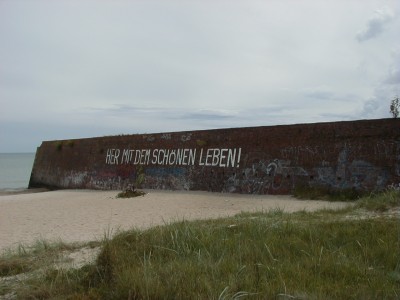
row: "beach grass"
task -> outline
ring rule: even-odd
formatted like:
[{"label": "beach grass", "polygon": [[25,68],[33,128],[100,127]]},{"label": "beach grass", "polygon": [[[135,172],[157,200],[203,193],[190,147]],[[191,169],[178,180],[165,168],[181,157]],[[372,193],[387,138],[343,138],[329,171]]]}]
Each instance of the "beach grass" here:
[{"label": "beach grass", "polygon": [[364,208],[370,211],[378,211],[383,212],[387,211],[392,208],[400,206],[400,191],[395,189],[390,189],[382,193],[371,194],[368,196],[364,197],[357,202],[357,206],[360,208]]},{"label": "beach grass", "polygon": [[64,243],[61,241],[55,242],[51,242],[44,240],[38,240],[32,245],[20,245],[15,249],[6,251],[0,258],[0,276],[2,277],[15,275],[32,271],[43,265],[53,262],[55,258],[59,255],[60,251],[75,249],[80,247],[80,245],[68,244]]},{"label": "beach grass", "polygon": [[[55,257],[56,247],[37,245],[29,250],[3,256],[0,260],[2,264],[9,264],[6,276],[31,273],[38,269],[43,271],[23,279],[23,284],[11,286],[0,280],[0,295],[15,293],[17,299],[240,299],[398,299],[400,295],[400,223],[398,214],[381,215],[400,206],[400,194],[397,190],[361,198],[348,208],[336,211],[324,210],[311,213],[304,211],[289,214],[277,209],[266,212],[242,213],[233,217],[200,221],[181,221],[151,228],[143,231],[134,229],[120,233],[113,237],[107,234],[100,243],[101,250],[94,263],[78,268],[55,268],[48,265]],[[26,263],[14,264],[17,259],[39,262],[35,267],[26,269]],[[370,212],[367,218],[363,214],[364,210]],[[48,255],[48,260],[40,258]]]}]

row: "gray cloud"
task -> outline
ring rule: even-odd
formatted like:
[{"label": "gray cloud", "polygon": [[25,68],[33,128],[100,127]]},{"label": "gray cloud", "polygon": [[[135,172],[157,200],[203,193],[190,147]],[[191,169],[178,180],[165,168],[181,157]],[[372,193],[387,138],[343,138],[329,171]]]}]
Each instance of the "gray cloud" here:
[{"label": "gray cloud", "polygon": [[389,108],[391,100],[397,95],[399,94],[398,86],[394,85],[381,84],[375,88],[372,96],[364,102],[361,113],[359,115],[363,118],[387,118],[391,117]]},{"label": "gray cloud", "polygon": [[191,130],[215,128],[303,123],[387,116],[387,103],[383,96],[390,98],[398,86],[398,60],[393,61],[392,51],[399,48],[399,19],[392,17],[390,8],[379,11],[368,22],[364,31],[359,33],[358,41],[380,36],[379,43],[369,43],[367,48],[355,43],[353,33],[370,18],[371,8],[384,3],[395,8],[398,0],[333,1],[323,2],[313,0],[295,1],[286,0],[278,1],[190,1],[168,0],[138,1],[101,1],[1,0],[0,5],[0,120],[0,151],[32,151],[44,140],[120,134]]},{"label": "gray cloud", "polygon": [[206,121],[213,120],[211,121],[219,120],[219,121],[227,119],[232,119],[236,117],[236,114],[225,112],[209,110],[198,110],[200,111],[189,112],[191,113],[186,113],[181,116],[182,119],[197,120]]},{"label": "gray cloud", "polygon": [[395,84],[399,85],[400,83],[400,66],[395,66],[389,73],[389,74],[385,80],[384,83],[388,84],[392,84],[395,85]]},{"label": "gray cloud", "polygon": [[303,93],[305,97],[312,98],[321,99],[319,100],[326,99],[330,99],[334,98],[335,94],[330,87],[326,86],[317,86],[319,87],[305,89]]},{"label": "gray cloud", "polygon": [[391,66],[389,66],[386,78],[385,77],[384,83],[390,85],[400,85],[400,47],[392,52],[392,62]]},{"label": "gray cloud", "polygon": [[363,42],[367,40],[372,39],[382,34],[384,30],[384,26],[388,23],[394,18],[394,14],[393,13],[388,7],[385,7],[379,10],[376,10],[374,16],[372,17],[368,20],[366,28],[361,31],[357,33],[356,38],[358,42]]},{"label": "gray cloud", "polygon": [[87,107],[76,110],[76,113],[85,112],[91,114],[109,115],[110,114],[115,115],[119,115],[123,116],[125,114],[129,114],[129,115],[133,114],[137,115],[142,114],[154,114],[159,113],[165,111],[165,109],[160,107],[142,106],[135,106],[127,104],[114,104],[107,107]]},{"label": "gray cloud", "polygon": [[364,103],[363,110],[362,114],[367,118],[370,118],[376,115],[377,110],[380,108],[380,102],[383,100],[376,97],[373,98],[369,100]]}]

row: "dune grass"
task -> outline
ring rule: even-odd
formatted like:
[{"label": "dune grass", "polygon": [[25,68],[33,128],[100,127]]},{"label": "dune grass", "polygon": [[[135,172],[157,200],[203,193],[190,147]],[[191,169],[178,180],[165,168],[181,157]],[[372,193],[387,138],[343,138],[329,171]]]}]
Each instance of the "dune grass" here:
[{"label": "dune grass", "polygon": [[[63,252],[68,251],[73,251],[81,248],[83,244],[67,244],[60,241],[55,241],[51,242],[43,240],[37,240],[33,245],[20,245],[15,249],[9,249],[3,252],[0,258],[0,300],[5,295],[11,293],[16,297],[5,297],[4,299],[36,299],[39,297],[29,297],[33,287],[25,283],[32,280],[34,286],[36,280],[40,280],[48,268],[52,268],[56,262],[60,259]],[[99,246],[99,242],[90,242],[86,244],[91,247]]]},{"label": "dune grass", "polygon": [[32,246],[20,245],[12,251],[10,250],[6,251],[0,258],[0,277],[10,276],[33,271],[39,267],[53,261],[59,255],[60,251],[71,250],[80,247],[79,245],[67,244],[60,241],[58,242],[50,242],[43,240],[37,240]]},{"label": "dune grass", "polygon": [[138,299],[178,298],[182,299],[205,298],[231,298],[240,295],[251,295],[257,298],[275,298],[281,295],[288,295],[292,297],[344,299],[348,297],[394,297],[399,291],[399,282],[391,279],[399,274],[399,253],[394,250],[400,248],[397,237],[396,220],[369,220],[327,223],[298,221],[295,216],[266,214],[264,218],[249,219],[233,218],[218,221],[188,222],[180,222],[168,226],[154,228],[145,232],[133,231],[122,233],[106,243],[93,271],[95,282],[94,288],[102,298],[122,299],[131,296]]},{"label": "dune grass", "polygon": [[[95,263],[78,269],[61,269],[47,268],[42,275],[29,278],[16,290],[17,299],[219,299],[400,299],[400,216],[363,219],[344,218],[348,213],[361,208],[378,211],[399,205],[399,192],[391,191],[383,194],[360,199],[353,207],[338,211],[301,212],[288,214],[280,210],[255,213],[244,213],[228,218],[192,222],[182,221],[152,228],[144,231],[134,230],[122,232],[113,237],[105,237],[101,244],[102,249]],[[11,263],[12,256],[2,259]],[[25,272],[20,270],[15,267],[14,273]],[[3,288],[3,295],[11,290]],[[0,296],[2,291],[0,282]]]},{"label": "dune grass", "polygon": [[400,191],[395,189],[391,189],[381,193],[371,194],[368,196],[361,198],[357,203],[357,207],[364,208],[368,210],[373,211],[385,212],[391,208],[400,206]]}]

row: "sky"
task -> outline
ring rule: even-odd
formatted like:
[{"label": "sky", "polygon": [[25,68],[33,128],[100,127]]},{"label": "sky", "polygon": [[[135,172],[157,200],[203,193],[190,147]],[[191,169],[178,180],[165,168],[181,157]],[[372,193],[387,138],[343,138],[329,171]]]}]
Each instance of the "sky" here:
[{"label": "sky", "polygon": [[126,134],[136,134],[225,128],[386,118],[391,117],[389,110],[390,101],[400,93],[400,2],[396,0],[379,1],[367,0],[271,0],[267,1],[177,0],[96,1],[80,0],[0,0],[0,153],[17,152],[34,152],[42,141]]}]

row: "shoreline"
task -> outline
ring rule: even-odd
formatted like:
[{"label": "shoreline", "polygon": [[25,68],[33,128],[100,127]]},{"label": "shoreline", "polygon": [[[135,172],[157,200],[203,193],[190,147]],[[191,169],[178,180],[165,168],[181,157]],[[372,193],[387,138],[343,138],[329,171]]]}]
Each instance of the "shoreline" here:
[{"label": "shoreline", "polygon": [[21,194],[25,194],[38,193],[50,191],[49,189],[45,188],[0,188],[0,196],[14,195]]},{"label": "shoreline", "polygon": [[0,252],[18,247],[20,244],[29,246],[38,240],[56,241],[60,240],[67,243],[96,241],[106,236],[110,237],[119,231],[128,230],[134,228],[143,229],[176,221],[187,220],[213,219],[235,215],[241,212],[267,211],[273,209],[280,209],[286,212],[304,211],[313,211],[325,208],[339,209],[351,205],[345,202],[331,202],[312,200],[297,200],[291,196],[253,195],[186,191],[143,190],[148,194],[134,198],[116,198],[119,191],[73,190],[62,190],[41,192],[35,189],[26,191],[22,193],[13,193],[0,196]]}]

